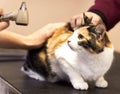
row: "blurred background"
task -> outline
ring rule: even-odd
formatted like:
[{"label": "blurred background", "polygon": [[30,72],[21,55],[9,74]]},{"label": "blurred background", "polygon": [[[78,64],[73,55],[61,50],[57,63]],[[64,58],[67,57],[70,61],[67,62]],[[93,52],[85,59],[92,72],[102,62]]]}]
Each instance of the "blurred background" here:
[{"label": "blurred background", "polygon": [[[29,11],[29,25],[27,26],[19,26],[17,25],[13,22],[12,21],[8,29],[11,32],[15,32],[20,34],[27,35],[33,32],[34,32],[43,26],[49,23],[60,22],[66,22],[70,21],[71,17],[77,14],[87,11],[87,10],[90,6],[94,4],[94,0],[24,0],[27,3],[27,7]],[[5,13],[11,12],[13,11],[17,11],[19,9],[20,5],[23,0],[4,0],[0,0],[0,8],[3,8]],[[120,42],[119,44],[120,36],[120,23],[118,23],[114,28],[110,30],[109,34],[112,41],[115,47],[115,50],[119,52],[120,52]],[[22,52],[24,52],[24,50],[5,49],[1,49],[0,52],[8,52],[8,51],[12,53],[13,52],[17,51]]]}]

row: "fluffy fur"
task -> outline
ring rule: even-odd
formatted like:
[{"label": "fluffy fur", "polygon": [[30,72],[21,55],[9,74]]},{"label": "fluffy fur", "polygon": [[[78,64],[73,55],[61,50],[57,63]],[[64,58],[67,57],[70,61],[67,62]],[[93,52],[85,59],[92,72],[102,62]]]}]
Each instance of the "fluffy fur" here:
[{"label": "fluffy fur", "polygon": [[73,33],[69,27],[69,24],[66,24],[66,26],[59,28],[53,36],[49,39],[48,40],[42,48],[28,51],[28,54],[26,63],[22,69],[23,71],[31,77],[37,79],[41,81],[45,81],[46,80],[51,82],[55,82],[61,80],[63,80],[70,81],[72,85],[75,89],[82,90],[87,90],[89,87],[87,82],[90,81],[94,81],[97,88],[98,87],[104,88],[108,86],[108,83],[104,78],[105,73],[108,71],[112,63],[113,57],[113,53],[114,49],[112,44],[109,39],[107,33],[102,27],[101,25],[95,26],[90,23],[84,22],[88,24],[85,24],[79,28],[77,28]]}]

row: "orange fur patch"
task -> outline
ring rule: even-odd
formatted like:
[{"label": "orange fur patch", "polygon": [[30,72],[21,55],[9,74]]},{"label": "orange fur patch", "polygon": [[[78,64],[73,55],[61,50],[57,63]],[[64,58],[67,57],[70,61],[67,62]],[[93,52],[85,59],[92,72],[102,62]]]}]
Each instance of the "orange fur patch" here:
[{"label": "orange fur patch", "polygon": [[[81,35],[85,38],[80,39],[80,41],[85,43],[85,42],[89,41],[90,42],[91,40],[91,44],[93,40],[94,45],[93,43],[92,45],[96,46],[96,49],[91,49],[91,47],[85,49],[92,53],[98,53],[100,52],[96,52],[100,49],[104,49],[104,47],[112,48],[113,46],[108,36],[106,31],[103,33],[99,39],[95,38],[97,39],[93,39],[91,35],[90,37],[90,32],[91,34],[90,30],[89,32],[87,28],[90,26],[87,26],[80,28],[77,30],[79,36],[80,35]],[[92,34],[94,34],[96,36],[93,32]]]},{"label": "orange fur patch", "polygon": [[56,31],[51,38],[48,39],[47,49],[47,53],[48,52],[50,57],[53,56],[54,56],[54,51],[64,43],[66,42],[69,37],[74,33],[72,32],[69,30],[68,30],[67,26],[63,26],[65,27],[62,27],[56,30]]},{"label": "orange fur patch", "polygon": [[46,55],[45,51],[40,51],[39,56],[42,62],[45,63],[46,63]]}]

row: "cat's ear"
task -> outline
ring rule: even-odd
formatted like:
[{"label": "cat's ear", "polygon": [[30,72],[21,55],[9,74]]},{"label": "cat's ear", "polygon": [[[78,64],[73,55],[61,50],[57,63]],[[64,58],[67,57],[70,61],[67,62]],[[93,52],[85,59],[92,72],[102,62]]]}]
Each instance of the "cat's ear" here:
[{"label": "cat's ear", "polygon": [[84,12],[83,15],[84,22],[83,26],[89,26],[91,23],[91,21],[85,14]]},{"label": "cat's ear", "polygon": [[106,47],[112,47],[112,44],[107,34],[106,29],[104,25],[105,24],[100,24],[96,26],[96,30],[94,30],[98,33],[96,34],[99,34],[100,38],[98,39],[103,42]]},{"label": "cat's ear", "polygon": [[105,46],[111,48],[112,46],[112,44],[106,32],[104,35],[104,39],[103,39]]},{"label": "cat's ear", "polygon": [[105,25],[103,24],[98,24],[95,29],[95,32],[100,36],[104,36],[104,34],[106,31]]}]

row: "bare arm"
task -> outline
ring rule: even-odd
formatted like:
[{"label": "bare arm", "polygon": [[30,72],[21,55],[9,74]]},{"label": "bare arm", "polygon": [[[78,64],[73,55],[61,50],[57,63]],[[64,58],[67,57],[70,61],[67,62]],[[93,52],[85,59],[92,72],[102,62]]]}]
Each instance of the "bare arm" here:
[{"label": "bare arm", "polygon": [[[66,24],[64,23],[52,23],[47,25],[31,34],[27,36],[22,35],[12,32],[4,30],[6,28],[9,26],[9,21],[7,22],[0,22],[0,48],[7,48],[22,49],[32,49],[36,48],[41,47],[44,42],[54,33],[56,29]],[[3,13],[3,9],[0,8],[0,15],[4,14]]]},{"label": "bare arm", "polygon": [[26,38],[24,38],[26,37],[12,32],[8,31],[4,30],[6,31],[1,31],[0,34],[0,48],[25,48],[26,46],[24,42]]},{"label": "bare arm", "polygon": [[7,48],[22,49],[32,49],[36,48],[41,47],[44,42],[54,33],[56,29],[66,24],[64,23],[52,23],[54,24],[49,24],[40,29],[33,33],[27,36],[24,36],[13,32],[7,31],[5,30],[0,32],[0,48]]}]

